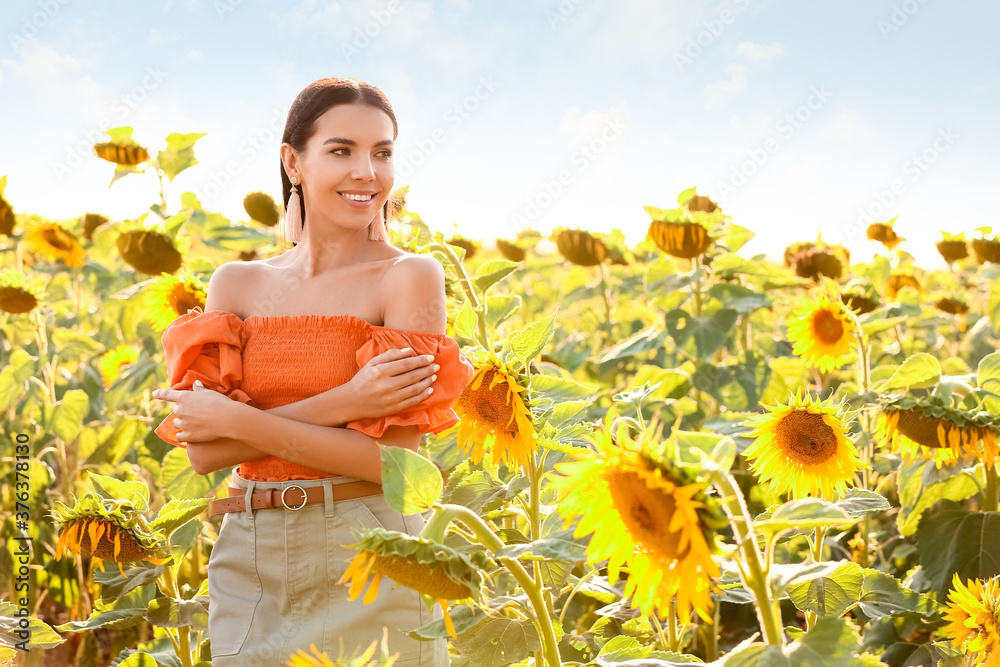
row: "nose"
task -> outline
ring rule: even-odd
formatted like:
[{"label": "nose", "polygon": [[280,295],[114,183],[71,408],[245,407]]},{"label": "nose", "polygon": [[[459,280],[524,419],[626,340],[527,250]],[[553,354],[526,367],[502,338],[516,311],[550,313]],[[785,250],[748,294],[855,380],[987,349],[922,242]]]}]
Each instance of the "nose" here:
[{"label": "nose", "polygon": [[355,165],[352,177],[358,180],[371,181],[375,180],[375,171],[371,159],[367,156],[361,156],[359,160]]}]

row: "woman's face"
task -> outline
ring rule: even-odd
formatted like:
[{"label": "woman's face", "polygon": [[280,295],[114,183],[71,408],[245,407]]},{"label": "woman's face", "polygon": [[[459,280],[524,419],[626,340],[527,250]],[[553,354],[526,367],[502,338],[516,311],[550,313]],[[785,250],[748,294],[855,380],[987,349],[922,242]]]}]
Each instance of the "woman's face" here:
[{"label": "woman's face", "polygon": [[389,197],[394,182],[393,151],[393,125],[387,114],[374,107],[358,104],[343,104],[331,108],[318,118],[314,135],[309,141],[304,154],[298,154],[291,171],[286,168],[289,175],[296,175],[303,186],[309,223],[331,219],[339,224],[360,229],[379,219],[380,211]]}]

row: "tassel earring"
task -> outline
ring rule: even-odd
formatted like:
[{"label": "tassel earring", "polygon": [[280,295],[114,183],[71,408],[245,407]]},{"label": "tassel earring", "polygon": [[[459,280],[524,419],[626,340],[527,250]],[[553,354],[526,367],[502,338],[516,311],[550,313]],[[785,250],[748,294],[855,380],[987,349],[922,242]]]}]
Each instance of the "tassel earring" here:
[{"label": "tassel earring", "polygon": [[282,228],[285,239],[293,243],[297,243],[301,242],[301,232],[303,224],[301,209],[300,195],[296,188],[296,177],[291,177],[292,186],[289,201],[286,207]]},{"label": "tassel earring", "polygon": [[372,221],[369,225],[369,232],[368,236],[369,240],[380,241],[388,241],[389,237],[386,231],[385,226],[383,211],[380,210],[380,214],[378,219]]}]

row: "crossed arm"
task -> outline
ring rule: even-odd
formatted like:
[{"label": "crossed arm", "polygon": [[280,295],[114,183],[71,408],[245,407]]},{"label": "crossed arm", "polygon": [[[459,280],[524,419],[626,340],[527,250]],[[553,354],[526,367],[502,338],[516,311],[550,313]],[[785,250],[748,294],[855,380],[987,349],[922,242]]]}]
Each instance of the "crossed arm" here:
[{"label": "crossed arm", "polygon": [[[188,456],[195,471],[202,474],[271,455],[306,466],[338,474],[381,483],[381,457],[376,442],[386,445],[406,447],[414,451],[419,447],[421,436],[418,426],[391,426],[377,439],[341,425],[363,416],[346,384],[308,398],[272,409],[261,410],[236,401],[228,436],[209,441],[187,443]],[[393,286],[376,296],[385,306],[383,316],[384,326],[404,330],[444,333],[446,329],[446,315],[443,266],[431,256],[417,256],[395,263],[387,272],[381,284]],[[213,301],[210,283],[209,301]]]}]

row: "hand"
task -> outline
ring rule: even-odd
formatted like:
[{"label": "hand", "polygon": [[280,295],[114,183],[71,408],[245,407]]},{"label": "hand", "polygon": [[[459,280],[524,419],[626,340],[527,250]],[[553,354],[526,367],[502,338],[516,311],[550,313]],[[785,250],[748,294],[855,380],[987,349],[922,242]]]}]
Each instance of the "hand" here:
[{"label": "hand", "polygon": [[197,380],[192,390],[180,390],[160,389],[153,392],[153,398],[175,402],[172,410],[174,426],[182,430],[176,434],[177,440],[183,442],[203,442],[231,436],[229,427],[235,415],[235,406],[238,402],[221,393],[206,388]]},{"label": "hand", "polygon": [[356,404],[363,413],[361,417],[380,417],[396,413],[413,406],[430,396],[439,366],[426,355],[416,355],[411,348],[399,349],[394,348],[374,357],[365,364],[349,382]]}]

